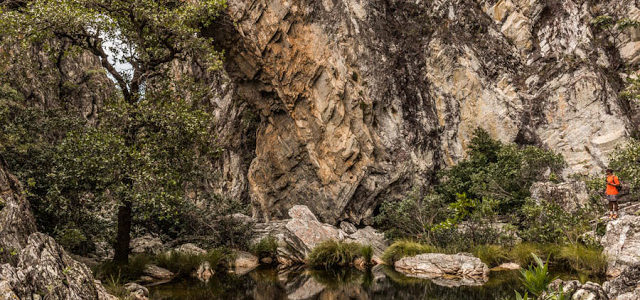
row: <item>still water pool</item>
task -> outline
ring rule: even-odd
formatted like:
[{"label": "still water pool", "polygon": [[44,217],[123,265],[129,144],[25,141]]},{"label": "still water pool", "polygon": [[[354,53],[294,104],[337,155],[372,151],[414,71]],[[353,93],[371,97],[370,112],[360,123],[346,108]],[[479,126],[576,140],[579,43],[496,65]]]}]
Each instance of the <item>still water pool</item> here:
[{"label": "still water pool", "polygon": [[489,281],[481,286],[451,286],[445,283],[407,277],[386,266],[376,266],[372,270],[364,272],[352,269],[324,271],[300,269],[284,271],[279,271],[273,268],[261,268],[244,275],[225,274],[216,276],[207,283],[192,280],[175,282],[150,287],[150,299],[300,299],[454,299],[458,300],[471,299],[513,299],[515,289],[521,289],[518,271],[509,271],[491,272]]}]

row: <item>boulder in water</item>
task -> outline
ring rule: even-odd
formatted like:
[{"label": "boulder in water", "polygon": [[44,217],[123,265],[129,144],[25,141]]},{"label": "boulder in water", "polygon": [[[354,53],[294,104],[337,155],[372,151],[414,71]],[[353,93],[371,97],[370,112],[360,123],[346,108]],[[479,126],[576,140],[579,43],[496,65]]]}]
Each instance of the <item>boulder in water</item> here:
[{"label": "boulder in water", "polygon": [[409,257],[405,257],[395,262],[394,266],[395,270],[408,276],[412,277],[432,279],[446,278],[448,282],[442,282],[441,285],[451,286],[460,285],[473,285],[485,283],[488,278],[489,268],[478,258],[464,254],[456,254],[452,255],[439,253],[426,253]]}]

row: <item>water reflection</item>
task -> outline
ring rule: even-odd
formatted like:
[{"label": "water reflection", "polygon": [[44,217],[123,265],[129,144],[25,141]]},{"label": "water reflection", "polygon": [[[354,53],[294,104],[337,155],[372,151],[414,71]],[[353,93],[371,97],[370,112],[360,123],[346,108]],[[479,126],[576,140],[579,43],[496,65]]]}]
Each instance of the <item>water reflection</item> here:
[{"label": "water reflection", "polygon": [[482,286],[471,286],[451,287],[440,285],[436,281],[407,277],[386,266],[377,266],[365,272],[354,269],[322,270],[310,270],[302,268],[279,271],[274,268],[261,268],[242,276],[230,274],[216,274],[208,284],[193,280],[177,282],[151,287],[151,299],[265,299],[408,299],[511,299],[514,290],[520,287],[517,271],[492,272],[490,280]]}]

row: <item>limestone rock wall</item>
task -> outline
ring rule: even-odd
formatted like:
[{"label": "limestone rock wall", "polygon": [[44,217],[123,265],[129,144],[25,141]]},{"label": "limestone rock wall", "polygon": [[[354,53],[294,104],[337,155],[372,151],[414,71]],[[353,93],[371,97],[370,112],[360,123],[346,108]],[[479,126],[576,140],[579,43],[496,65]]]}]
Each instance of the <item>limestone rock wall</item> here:
[{"label": "limestone rock wall", "polygon": [[[612,0],[602,3],[594,1],[512,0],[363,1],[359,0],[230,0],[225,29],[216,37],[228,53],[225,70],[234,85],[233,98],[254,111],[259,119],[255,136],[255,154],[246,173],[248,193],[254,206],[254,215],[261,218],[284,218],[287,210],[296,204],[306,205],[324,221],[331,222],[347,219],[357,224],[369,223],[376,207],[384,199],[398,198],[412,187],[431,183],[435,172],[464,158],[473,129],[480,126],[502,141],[544,146],[562,153],[568,162],[567,173],[598,173],[606,166],[608,153],[638,128],[638,105],[618,99],[626,66],[640,59],[635,49],[639,34],[627,33],[614,47],[591,27],[590,21],[598,15],[607,14],[639,18],[638,8],[633,1]],[[236,168],[234,179],[243,177],[245,172]],[[233,167],[231,150],[228,166]]]},{"label": "limestone rock wall", "polygon": [[[431,183],[436,171],[464,159],[474,128],[481,127],[500,140],[547,147],[563,154],[569,164],[566,173],[597,173],[607,166],[607,154],[638,128],[638,105],[618,99],[626,66],[640,60],[634,48],[640,35],[630,31],[614,46],[592,28],[589,21],[601,14],[639,18],[640,12],[633,1],[612,0],[605,3],[574,0],[481,0],[393,1],[329,0],[230,0],[225,28],[215,37],[227,52],[225,71],[233,84],[232,98],[253,111],[258,118],[255,136],[255,154],[246,173],[248,193],[254,206],[254,216],[268,219],[285,217],[287,210],[296,204],[306,205],[324,221],[332,223],[346,219],[358,224],[369,223],[376,207],[384,199],[398,198],[412,187]],[[234,170],[232,150],[224,167]],[[245,174],[242,169],[235,169],[232,178],[242,178]]]}]

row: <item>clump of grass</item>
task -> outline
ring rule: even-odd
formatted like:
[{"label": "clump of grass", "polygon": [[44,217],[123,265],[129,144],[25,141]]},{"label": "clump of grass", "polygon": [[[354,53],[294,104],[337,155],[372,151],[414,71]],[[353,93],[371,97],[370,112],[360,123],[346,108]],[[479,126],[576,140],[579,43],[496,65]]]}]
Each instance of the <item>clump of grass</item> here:
[{"label": "clump of grass", "polygon": [[562,247],[559,252],[558,255],[559,260],[569,265],[572,269],[591,275],[603,275],[606,271],[607,262],[606,257],[602,252],[601,249],[587,247],[579,244],[567,245]]},{"label": "clump of grass", "polygon": [[388,247],[385,251],[382,258],[387,265],[393,265],[397,261],[404,257],[413,256],[424,253],[430,253],[438,251],[435,247],[411,241],[405,240],[395,241],[390,247]]},{"label": "clump of grass", "polygon": [[372,251],[370,247],[363,246],[357,243],[340,242],[332,240],[330,240],[320,244],[313,249],[308,259],[308,264],[314,267],[323,267],[327,269],[334,267],[343,267],[350,266],[356,258],[362,258],[366,260],[368,254],[370,262],[370,256]]},{"label": "clump of grass", "polygon": [[497,245],[478,245],[473,250],[473,254],[490,267],[494,267],[499,265],[505,262],[509,261],[508,251],[501,246]]},{"label": "clump of grass", "polygon": [[144,268],[153,261],[151,256],[144,254],[139,254],[131,257],[128,264],[122,265],[110,261],[102,264],[96,267],[95,276],[100,279],[107,280],[114,282],[126,282],[136,280],[143,275]]},{"label": "clump of grass", "polygon": [[204,254],[193,254],[173,251],[156,256],[155,263],[160,267],[165,268],[176,274],[176,276],[188,276],[200,266],[204,261],[209,262],[210,266],[214,269],[221,266],[229,260],[230,256],[224,250],[218,249],[213,249]]},{"label": "clump of grass", "polygon": [[278,242],[276,238],[270,235],[268,235],[255,244],[251,246],[250,251],[255,255],[260,258],[271,257],[276,257],[277,253]]},{"label": "clump of grass", "polygon": [[536,263],[529,265],[528,269],[521,269],[522,280],[523,284],[528,291],[532,294],[536,296],[540,296],[543,292],[547,290],[547,287],[552,280],[552,278],[548,270],[548,262],[543,262],[535,253],[530,253]]},{"label": "clump of grass", "polygon": [[509,252],[509,257],[517,263],[521,265],[521,266],[525,266],[529,265],[534,262],[532,254],[539,256],[543,255],[542,247],[540,245],[531,243],[521,243],[514,246]]}]

